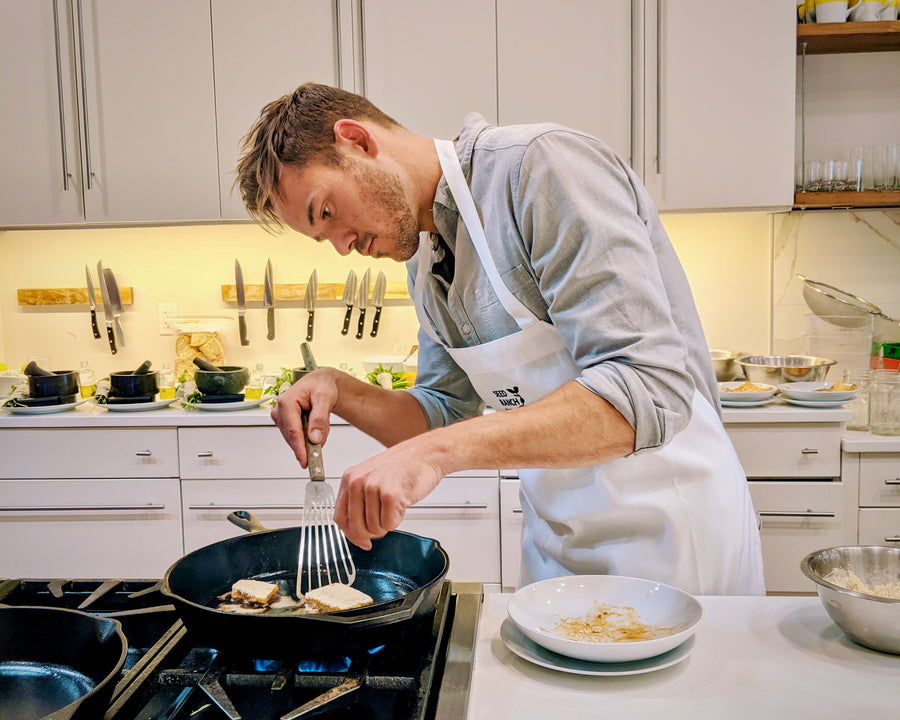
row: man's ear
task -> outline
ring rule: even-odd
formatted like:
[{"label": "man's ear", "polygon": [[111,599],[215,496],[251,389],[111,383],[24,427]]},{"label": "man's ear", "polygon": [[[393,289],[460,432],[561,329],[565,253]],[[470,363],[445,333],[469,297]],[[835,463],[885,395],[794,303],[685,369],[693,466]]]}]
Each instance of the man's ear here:
[{"label": "man's ear", "polygon": [[335,143],[338,148],[342,147],[349,151],[360,151],[373,157],[378,154],[378,145],[374,136],[364,124],[354,119],[344,118],[334,122]]}]

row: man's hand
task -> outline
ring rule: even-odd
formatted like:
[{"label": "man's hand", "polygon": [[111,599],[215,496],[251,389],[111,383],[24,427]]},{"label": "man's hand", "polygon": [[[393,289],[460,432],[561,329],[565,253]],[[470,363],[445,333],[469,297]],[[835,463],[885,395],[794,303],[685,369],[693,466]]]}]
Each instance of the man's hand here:
[{"label": "man's hand", "polygon": [[320,444],[325,444],[329,432],[331,412],[337,402],[338,391],[333,372],[339,372],[328,368],[324,368],[306,375],[278,397],[276,406],[270,415],[286,441],[292,449],[297,459],[304,468],[308,466],[306,446],[301,417],[301,411],[309,410],[308,426],[310,442]]}]

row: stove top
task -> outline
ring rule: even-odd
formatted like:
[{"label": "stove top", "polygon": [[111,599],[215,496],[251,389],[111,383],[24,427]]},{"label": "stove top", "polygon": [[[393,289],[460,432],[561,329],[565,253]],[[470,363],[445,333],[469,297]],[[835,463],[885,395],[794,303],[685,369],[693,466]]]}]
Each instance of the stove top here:
[{"label": "stove top", "polygon": [[120,620],[128,642],[128,657],[103,720],[219,720],[223,719],[296,720],[303,717],[432,720],[459,720],[466,716],[477,620],[481,602],[482,584],[444,582],[432,615],[406,623],[388,644],[347,656],[338,651],[326,657],[304,657],[301,649],[293,662],[230,655],[195,641],[160,591],[161,580],[0,580],[0,603],[8,605],[35,605],[76,609]]}]

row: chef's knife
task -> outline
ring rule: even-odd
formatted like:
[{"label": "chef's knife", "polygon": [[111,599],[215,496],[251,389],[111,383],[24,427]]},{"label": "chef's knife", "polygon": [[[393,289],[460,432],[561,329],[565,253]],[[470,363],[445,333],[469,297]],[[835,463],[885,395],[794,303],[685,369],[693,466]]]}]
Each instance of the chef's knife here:
[{"label": "chef's knife", "polygon": [[274,340],[275,336],[274,305],[274,294],[273,271],[271,259],[269,259],[266,266],[264,290],[264,304],[267,309],[267,340]]},{"label": "chef's knife", "polygon": [[94,287],[89,268],[86,264],[85,266],[86,280],[88,303],[89,303],[92,329],[94,337],[99,339],[101,336],[97,322],[96,309],[96,299]]},{"label": "chef's knife", "polygon": [[124,347],[126,345],[124,332],[119,318],[124,312],[123,306],[116,278],[110,268],[103,268],[104,275],[111,304],[119,345]]},{"label": "chef's knife", "polygon": [[344,288],[342,299],[347,307],[344,318],[341,334],[344,335],[348,334],[349,325],[356,295],[357,285],[357,277],[355,271],[351,270],[348,275]]},{"label": "chef's knife", "polygon": [[308,317],[306,341],[313,341],[314,316],[317,293],[317,271],[314,269],[309,279],[306,290],[305,299],[306,308],[308,312]]},{"label": "chef's knife", "polygon": [[360,311],[356,338],[360,340],[363,336],[366,310],[368,306],[370,281],[370,269],[367,269],[364,274],[359,286],[357,302]]},{"label": "chef's knife", "polygon": [[112,355],[117,353],[113,325],[114,317],[109,294],[106,282],[102,261],[99,261],[97,266],[98,276],[98,281],[100,287],[106,326],[107,335]]},{"label": "chef's knife", "polygon": [[238,259],[235,257],[234,271],[235,275],[236,293],[239,321],[240,343],[243,347],[249,344],[245,314],[246,310],[245,290],[242,269]]},{"label": "chef's knife", "polygon": [[386,278],[383,272],[380,271],[376,279],[372,295],[372,301],[375,308],[375,313],[373,319],[372,329],[370,335],[374,338],[377,334],[386,288]]}]

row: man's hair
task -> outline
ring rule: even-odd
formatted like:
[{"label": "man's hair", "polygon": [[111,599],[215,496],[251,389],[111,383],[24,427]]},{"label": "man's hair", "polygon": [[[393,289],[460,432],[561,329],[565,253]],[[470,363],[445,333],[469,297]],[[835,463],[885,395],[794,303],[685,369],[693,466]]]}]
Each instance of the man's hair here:
[{"label": "man's hair", "polygon": [[400,127],[398,123],[365,98],[350,92],[322,84],[307,82],[293,92],[267,104],[262,110],[258,119],[242,140],[235,184],[239,186],[242,199],[251,217],[264,226],[281,229],[285,226],[274,210],[273,198],[276,194],[281,166],[288,165],[303,168],[314,162],[334,167],[341,166],[341,156],[335,146],[334,124],[341,119],[368,120],[385,127]]}]

